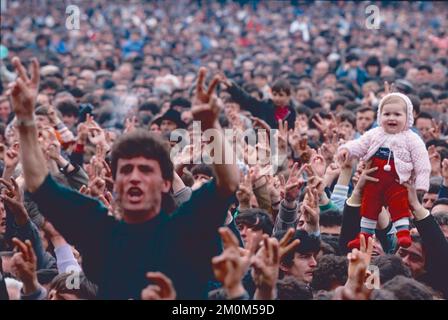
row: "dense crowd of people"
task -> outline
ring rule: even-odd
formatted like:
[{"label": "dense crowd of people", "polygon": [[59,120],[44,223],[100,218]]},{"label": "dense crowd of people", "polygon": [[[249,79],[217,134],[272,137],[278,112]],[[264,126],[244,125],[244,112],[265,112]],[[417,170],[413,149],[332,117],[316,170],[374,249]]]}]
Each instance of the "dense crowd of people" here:
[{"label": "dense crowd of people", "polygon": [[[0,84],[0,298],[15,300],[128,299],[161,300],[181,299],[282,300],[342,299],[347,300],[425,300],[448,299],[448,145],[448,5],[443,2],[377,2],[381,19],[378,30],[366,25],[366,2],[243,1],[76,1],[80,15],[72,17],[61,0],[4,1],[1,18]],[[79,29],[67,27],[79,16]]]}]

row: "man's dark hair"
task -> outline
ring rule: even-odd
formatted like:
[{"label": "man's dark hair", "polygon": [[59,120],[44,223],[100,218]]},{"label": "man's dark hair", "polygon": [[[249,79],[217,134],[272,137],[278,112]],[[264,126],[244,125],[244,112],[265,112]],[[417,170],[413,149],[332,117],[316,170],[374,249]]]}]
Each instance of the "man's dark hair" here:
[{"label": "man's dark hair", "polygon": [[416,120],[420,119],[420,118],[424,119],[428,119],[432,120],[433,119],[432,115],[426,112],[423,112],[419,113],[419,114]]},{"label": "man's dark hair", "polygon": [[345,107],[346,110],[351,111],[353,112],[361,107],[362,106],[358,103],[354,102],[350,102],[346,104]]},{"label": "man's dark hair", "polygon": [[190,109],[191,107],[191,102],[187,99],[181,97],[171,100],[170,105],[171,108],[178,106],[185,109]]},{"label": "man's dark hair", "polygon": [[375,112],[371,107],[367,106],[363,106],[361,107],[357,109],[356,110],[355,112],[356,114],[360,113],[364,113],[369,111],[372,112],[376,113]]},{"label": "man's dark hair", "polygon": [[312,300],[313,296],[311,288],[303,282],[299,281],[293,276],[287,276],[282,279],[278,280],[277,285],[277,300]]},{"label": "man's dark hair", "polygon": [[426,70],[429,72],[427,73],[432,73],[433,70],[431,66],[429,65],[420,65],[418,68],[419,72],[421,70]]},{"label": "man's dark hair", "polygon": [[338,117],[341,123],[342,122],[346,121],[349,122],[352,126],[354,129],[356,125],[356,116],[352,111],[344,110],[338,114]]},{"label": "man's dark hair", "polygon": [[79,109],[76,103],[70,100],[63,100],[56,105],[57,110],[59,110],[63,116],[73,116],[78,117],[79,113]]},{"label": "man's dark hair", "polygon": [[325,227],[340,226],[342,225],[342,217],[341,213],[337,210],[326,210],[328,211],[323,211],[320,215],[319,223],[320,225]]},{"label": "man's dark hair", "polygon": [[253,78],[257,77],[262,78],[266,80],[268,79],[268,75],[264,72],[260,71],[255,71],[257,72],[253,72]]},{"label": "man's dark hair", "polygon": [[381,255],[373,258],[372,264],[378,266],[380,274],[380,280],[382,284],[392,279],[396,276],[400,275],[411,279],[412,275],[411,270],[405,266],[401,258],[395,255]]},{"label": "man's dark hair", "polygon": [[46,46],[49,46],[50,42],[50,40],[48,36],[44,34],[38,34],[35,39],[36,44],[37,43],[42,40],[45,40],[46,44]]},{"label": "man's dark hair", "polygon": [[416,95],[412,94],[408,94],[408,98],[410,99],[413,106],[413,109],[416,113],[418,116],[420,113],[420,106],[421,102],[419,97]]},{"label": "man's dark hair", "polygon": [[59,85],[56,81],[48,79],[46,80],[45,80],[41,83],[39,91],[40,89],[40,91],[50,88],[48,89],[52,89],[56,91],[60,90],[60,86]]},{"label": "man's dark hair", "polygon": [[[437,222],[439,226],[448,226],[448,212],[439,212],[441,213],[436,213],[434,216],[435,221]],[[448,204],[448,200],[447,198],[444,198],[444,199],[447,203],[445,204]]]},{"label": "man's dark hair", "polygon": [[[426,144],[426,148],[428,148],[432,145],[434,145],[436,147],[441,147],[445,149],[448,149],[448,142],[442,139],[430,139]],[[443,156],[442,159],[443,161]]]},{"label": "man's dark hair", "polygon": [[[295,250],[291,251],[283,257],[281,263],[287,266],[291,266],[292,265],[295,253],[304,254],[315,253],[319,252],[320,248],[320,240],[318,237],[309,235],[306,231],[302,230],[296,230],[291,240],[292,242],[296,239],[300,239],[300,245],[296,246]],[[274,237],[280,240],[285,235],[286,231],[281,231],[274,234]]]},{"label": "man's dark hair", "polygon": [[383,289],[392,292],[398,300],[433,300],[434,293],[432,289],[414,279],[399,275],[390,280],[384,284]]},{"label": "man's dark hair", "polygon": [[291,95],[291,87],[290,82],[284,79],[277,79],[272,86],[272,92],[279,93],[283,92],[284,93],[287,95]]},{"label": "man's dark hair", "polygon": [[305,114],[306,115],[308,119],[310,119],[312,115],[312,112],[308,107],[304,106],[300,106],[296,109],[297,115],[301,114]]},{"label": "man's dark hair", "polygon": [[332,254],[327,255],[323,255],[318,261],[317,266],[313,274],[313,278],[311,286],[316,290],[325,290],[329,291],[339,286],[344,285],[347,280],[348,268],[347,258],[344,256],[339,256]]},{"label": "man's dark hair", "polygon": [[444,92],[440,93],[437,97],[437,100],[441,100],[446,99],[448,98],[448,92]]},{"label": "man's dark hair", "polygon": [[137,129],[129,133],[123,135],[117,139],[113,146],[111,155],[112,159],[111,164],[112,173],[114,178],[116,177],[118,161],[120,159],[130,159],[138,157],[143,157],[155,160],[159,163],[161,169],[163,180],[173,181],[173,164],[171,160],[167,144],[159,136],[142,129]]},{"label": "man's dark hair", "polygon": [[349,53],[346,57],[346,62],[348,63],[352,61],[357,61],[359,60],[359,56],[357,54],[353,53]]},{"label": "man's dark hair", "polygon": [[330,104],[330,110],[332,111],[336,111],[337,107],[340,105],[342,105],[343,108],[347,102],[347,98],[343,97],[336,97]]},{"label": "man's dark hair", "polygon": [[42,106],[38,106],[35,110],[35,115],[47,116],[48,118],[48,111],[49,111],[48,107],[41,105]]},{"label": "man's dark hair", "polygon": [[98,289],[97,286],[87,279],[84,273],[79,273],[79,288],[69,289],[66,283],[69,277],[73,277],[72,273],[61,273],[52,280],[49,287],[49,291],[54,290],[60,294],[64,293],[68,293],[76,295],[80,299],[93,300],[96,298]]},{"label": "man's dark hair", "polygon": [[302,63],[306,64],[306,59],[301,57],[296,58],[294,59],[292,64],[294,65],[297,64]]},{"label": "man's dark hair", "polygon": [[434,96],[432,92],[428,91],[424,91],[419,94],[420,101],[421,100],[426,99],[430,99],[434,102],[436,101],[436,97]]},{"label": "man's dark hair", "polygon": [[445,198],[440,198],[435,201],[433,205],[433,207],[440,204],[444,205],[448,205],[448,198],[444,197]]},{"label": "man's dark hair", "polygon": [[202,174],[207,176],[211,178],[214,178],[215,176],[214,170],[212,169],[214,168],[209,165],[205,164],[197,164],[199,165],[195,165],[191,170],[192,175]]},{"label": "man's dark hair", "polygon": [[84,91],[83,91],[79,88],[77,87],[75,87],[68,90],[68,92],[69,92],[76,98],[82,98],[83,94],[84,96]]},{"label": "man's dark hair", "polygon": [[146,102],[140,105],[138,110],[141,111],[150,111],[153,115],[157,115],[155,114],[159,113],[159,107],[156,103],[150,102]]},{"label": "man's dark hair", "polygon": [[429,190],[426,192],[432,194],[437,194],[439,193],[440,185],[438,184],[431,183],[429,187]]},{"label": "man's dark hair", "polygon": [[322,233],[321,236],[321,242],[322,242],[332,247],[332,248],[334,252],[333,253],[337,255],[341,255],[343,254],[339,246],[339,236],[334,235],[330,234]]},{"label": "man's dark hair", "polygon": [[325,255],[336,254],[336,250],[333,247],[333,246],[323,241],[321,241],[320,244],[320,253],[321,255]]},{"label": "man's dark hair", "polygon": [[243,212],[239,213],[235,219],[236,225],[245,225],[255,231],[262,230],[264,234],[272,235],[273,227],[273,222],[271,217],[268,212],[262,209],[248,209]]},{"label": "man's dark hair", "polygon": [[318,109],[322,108],[322,106],[317,100],[311,99],[305,99],[307,100],[303,101],[303,105],[309,108],[310,109]]}]

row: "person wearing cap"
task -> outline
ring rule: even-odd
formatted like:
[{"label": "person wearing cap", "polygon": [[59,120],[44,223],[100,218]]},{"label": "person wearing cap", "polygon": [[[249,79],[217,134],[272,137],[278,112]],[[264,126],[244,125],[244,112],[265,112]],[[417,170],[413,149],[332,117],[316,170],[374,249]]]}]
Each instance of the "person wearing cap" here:
[{"label": "person wearing cap", "polygon": [[372,180],[367,182],[362,195],[360,232],[356,238],[348,243],[349,249],[360,248],[360,235],[363,234],[366,240],[374,235],[379,213],[381,212],[382,206],[387,206],[394,226],[397,230],[396,236],[400,247],[408,247],[412,244],[409,227],[410,208],[407,189],[403,184],[414,185],[417,190],[426,192],[429,188],[429,181],[431,170],[428,152],[423,141],[411,128],[414,122],[412,101],[405,95],[400,93],[390,93],[383,97],[379,104],[377,116],[377,122],[381,125],[368,131],[359,139],[350,141],[340,147],[337,154],[338,160],[342,163],[347,163],[352,158],[360,158],[365,161],[370,160],[372,168],[377,167]]},{"label": "person wearing cap", "polygon": [[177,111],[173,109],[168,109],[161,117],[157,118],[154,122],[158,124],[163,135],[168,135],[173,131],[179,128],[185,128],[186,124],[182,121],[181,116],[181,114]]}]

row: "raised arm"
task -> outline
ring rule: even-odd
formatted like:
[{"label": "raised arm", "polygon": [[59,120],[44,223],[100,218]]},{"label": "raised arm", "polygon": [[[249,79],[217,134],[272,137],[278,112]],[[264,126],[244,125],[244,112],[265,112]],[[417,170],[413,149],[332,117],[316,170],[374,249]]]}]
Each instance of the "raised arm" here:
[{"label": "raised arm", "polygon": [[360,158],[366,154],[372,142],[372,137],[377,130],[373,129],[362,135],[359,139],[349,141],[338,148],[338,157],[341,163],[348,159],[340,159],[341,151],[348,150],[348,155],[351,158]]},{"label": "raised arm", "polygon": [[239,104],[241,108],[253,113],[251,114],[257,117],[260,117],[262,110],[260,107],[260,101],[248,94],[245,90],[240,87],[235,83],[225,78],[221,77],[220,83],[224,85],[234,101]]},{"label": "raised arm", "polygon": [[26,187],[31,192],[37,190],[44,180],[48,173],[46,162],[38,141],[37,128],[34,119],[35,104],[39,86],[39,64],[36,58],[32,59],[31,78],[29,78],[26,71],[19,58],[13,57],[12,62],[18,75],[17,79],[11,83],[7,93],[11,98],[13,109],[16,115],[17,120],[16,125],[18,129],[20,142],[20,153]]},{"label": "raised arm", "polygon": [[218,116],[220,111],[220,105],[222,102],[214,95],[214,91],[219,81],[219,77],[215,76],[206,93],[203,87],[204,80],[207,70],[202,67],[199,72],[196,90],[196,95],[193,102],[192,111],[193,117],[195,121],[200,121],[202,130],[205,131],[210,129],[214,129],[212,134],[213,138],[214,154],[213,166],[215,171],[217,180],[216,183],[219,193],[225,197],[234,193],[238,189],[239,179],[238,168],[234,160],[230,164],[226,164],[224,160],[226,152],[231,152],[232,149],[224,137],[223,132],[218,120]]}]

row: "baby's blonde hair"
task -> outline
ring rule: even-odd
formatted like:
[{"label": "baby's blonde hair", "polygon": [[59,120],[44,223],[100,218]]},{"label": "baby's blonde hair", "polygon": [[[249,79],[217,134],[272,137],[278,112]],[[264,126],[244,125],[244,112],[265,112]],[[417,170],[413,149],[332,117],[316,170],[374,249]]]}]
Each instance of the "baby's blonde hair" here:
[{"label": "baby's blonde hair", "polygon": [[405,112],[407,110],[407,106],[406,101],[402,98],[398,96],[388,96],[390,97],[386,97],[381,107],[382,110],[380,111],[382,112],[383,109],[386,104],[388,104],[400,102],[404,108]]}]

